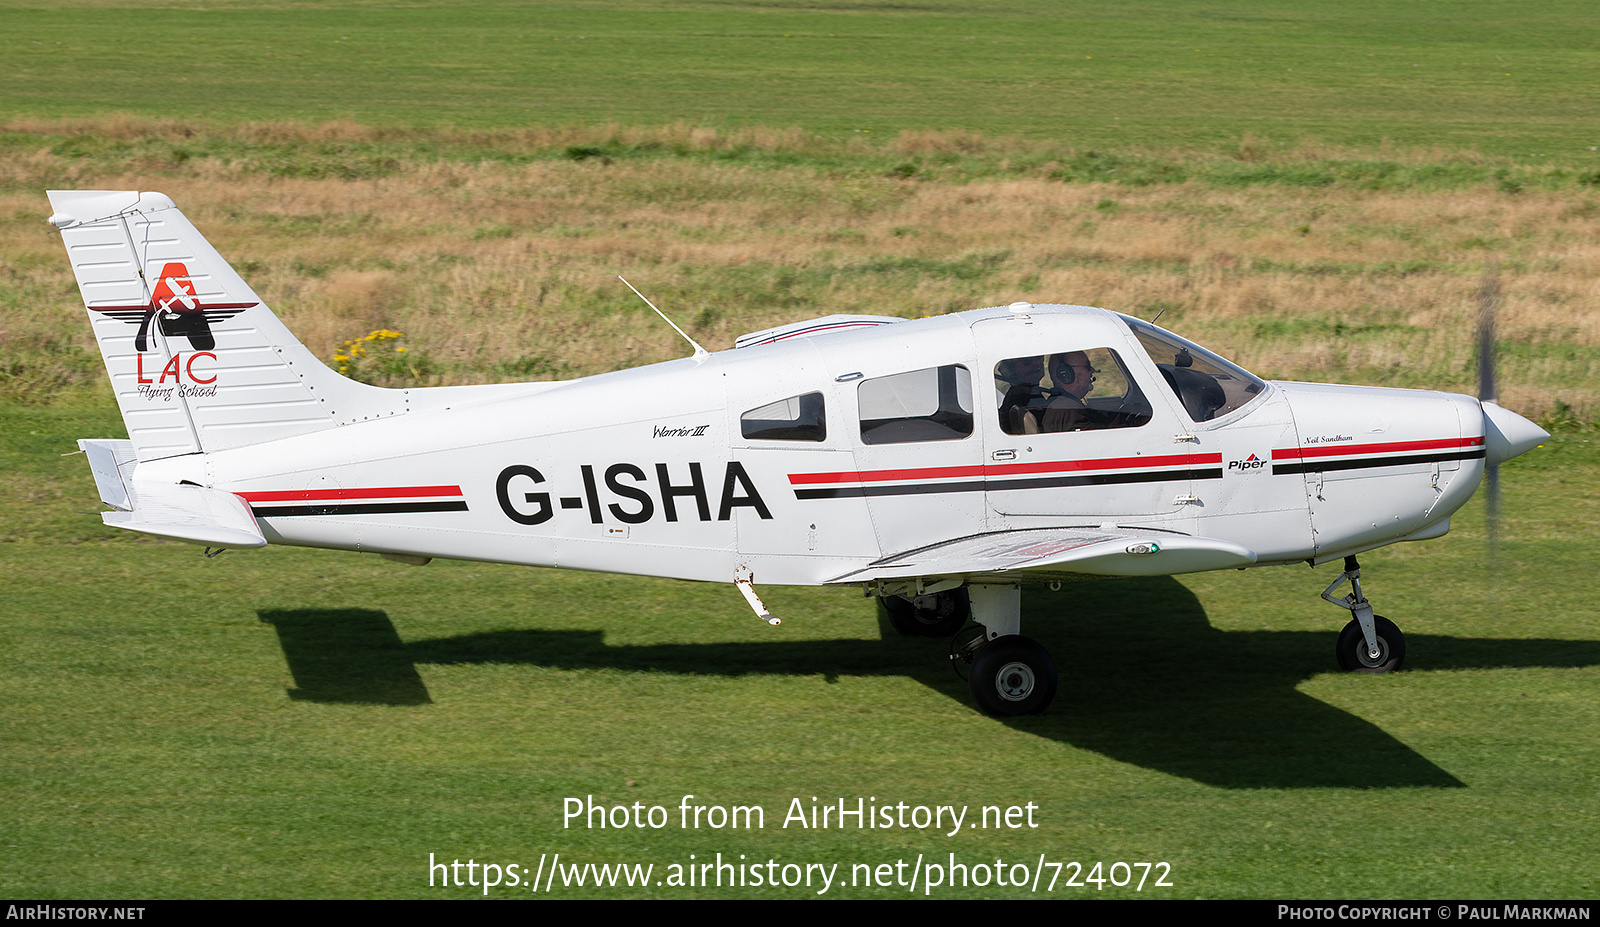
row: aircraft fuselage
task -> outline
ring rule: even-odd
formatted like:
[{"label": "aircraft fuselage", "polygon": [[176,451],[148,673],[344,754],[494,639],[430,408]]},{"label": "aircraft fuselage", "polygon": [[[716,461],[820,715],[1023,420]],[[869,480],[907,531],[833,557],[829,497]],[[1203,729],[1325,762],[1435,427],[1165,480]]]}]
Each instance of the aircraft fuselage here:
[{"label": "aircraft fuselage", "polygon": [[[1478,484],[1484,457],[1483,413],[1474,398],[1434,392],[1270,382],[1239,408],[1200,422],[1120,316],[1099,310],[1034,307],[1032,311],[986,310],[787,340],[555,384],[522,395],[458,390],[449,404],[245,447],[141,463],[140,479],[184,479],[243,495],[272,543],[725,581],[743,566],[766,584],[822,584],[928,540],[1043,527],[1103,525],[1217,538],[1250,547],[1263,564],[1330,559],[1396,541],[1441,534]],[[1043,433],[1009,433],[995,379],[1008,358],[1069,354],[1115,358],[1142,405],[1098,411],[1116,425]],[[750,425],[752,411],[791,399],[821,408],[820,427]],[[884,404],[905,413],[897,431],[882,439]]]}]

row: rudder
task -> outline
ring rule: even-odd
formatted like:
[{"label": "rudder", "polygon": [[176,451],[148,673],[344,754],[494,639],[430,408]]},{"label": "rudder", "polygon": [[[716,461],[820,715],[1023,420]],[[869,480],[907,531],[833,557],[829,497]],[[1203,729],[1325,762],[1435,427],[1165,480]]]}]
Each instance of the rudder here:
[{"label": "rudder", "polygon": [[60,230],[135,453],[140,461],[254,444],[405,411],[405,393],[358,384],[333,372],[300,343],[164,194],[132,191],[48,191],[54,214],[49,221]]}]

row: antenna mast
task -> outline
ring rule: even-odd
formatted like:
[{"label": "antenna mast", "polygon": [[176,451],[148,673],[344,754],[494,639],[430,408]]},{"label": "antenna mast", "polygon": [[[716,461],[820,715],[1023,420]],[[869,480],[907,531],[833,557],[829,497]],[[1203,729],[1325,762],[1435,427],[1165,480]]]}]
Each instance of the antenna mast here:
[{"label": "antenna mast", "polygon": [[617,277],[653,310],[693,347],[695,359],[710,355],[706,350],[689,336],[646,297],[620,275]]}]

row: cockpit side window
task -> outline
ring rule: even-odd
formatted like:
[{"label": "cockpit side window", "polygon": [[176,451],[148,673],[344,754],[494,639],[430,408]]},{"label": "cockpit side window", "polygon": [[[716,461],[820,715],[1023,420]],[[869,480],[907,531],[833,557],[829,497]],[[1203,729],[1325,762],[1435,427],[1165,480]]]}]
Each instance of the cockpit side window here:
[{"label": "cockpit side window", "polygon": [[824,396],[819,392],[813,392],[771,403],[746,412],[740,418],[741,435],[746,439],[824,442],[827,437]]},{"label": "cockpit side window", "polygon": [[1010,435],[1040,434],[1142,426],[1151,420],[1152,408],[1116,352],[1108,347],[1012,358],[995,365],[995,382],[1001,430]]},{"label": "cockpit side window", "polygon": [[1244,369],[1193,343],[1142,321],[1123,316],[1193,421],[1206,422],[1247,405],[1265,390],[1266,384]]},{"label": "cockpit side window", "polygon": [[973,406],[970,374],[966,366],[948,365],[860,381],[858,389],[861,441],[869,445],[951,440],[969,437],[973,431]]}]

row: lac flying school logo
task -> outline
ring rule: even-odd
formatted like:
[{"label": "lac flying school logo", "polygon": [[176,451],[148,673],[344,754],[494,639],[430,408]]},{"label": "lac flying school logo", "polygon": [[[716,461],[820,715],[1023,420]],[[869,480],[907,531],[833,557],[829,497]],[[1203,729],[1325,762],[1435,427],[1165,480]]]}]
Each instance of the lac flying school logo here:
[{"label": "lac flying school logo", "polygon": [[201,304],[196,289],[184,262],[165,263],[153,292],[150,304],[145,306],[90,307],[96,311],[138,326],[135,344],[136,350],[142,353],[148,349],[148,333],[153,320],[159,318],[161,334],[169,337],[178,336],[186,337],[194,350],[205,351],[215,347],[215,338],[211,330],[211,323],[225,320],[259,303],[253,302]]}]

